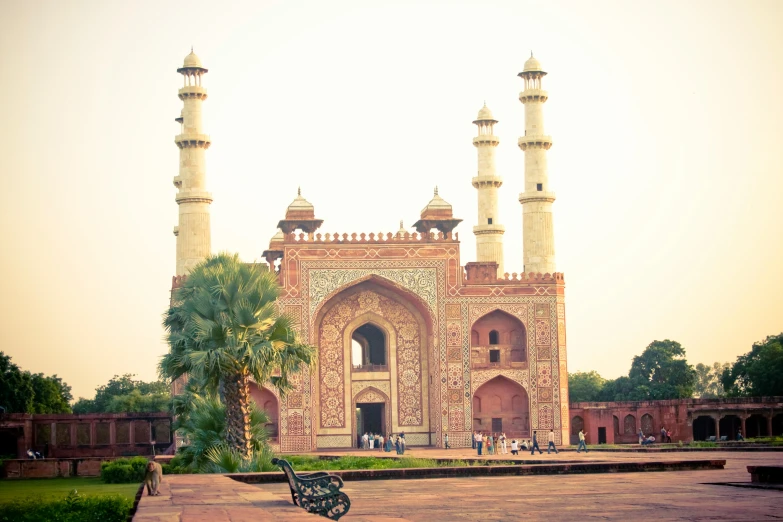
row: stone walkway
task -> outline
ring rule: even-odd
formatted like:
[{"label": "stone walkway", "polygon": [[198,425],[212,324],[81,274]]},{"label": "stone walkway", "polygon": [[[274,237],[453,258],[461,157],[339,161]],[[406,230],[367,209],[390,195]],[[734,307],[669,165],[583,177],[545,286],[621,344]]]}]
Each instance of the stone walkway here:
[{"label": "stone walkway", "polygon": [[160,489],[160,496],[149,497],[145,491],[132,521],[136,522],[312,522],[324,519],[315,515],[310,515],[292,504],[287,484],[283,493],[266,491],[253,486],[239,482],[222,475],[166,475]]},{"label": "stone walkway", "polygon": [[[596,520],[705,520],[752,521],[779,519],[783,516],[783,492],[718,485],[714,483],[751,481],[745,466],[768,464],[783,465],[783,454],[720,452],[653,455],[642,453],[613,453],[595,452],[577,455],[572,452],[548,455],[520,455],[520,460],[548,463],[583,459],[588,462],[670,460],[726,459],[725,470],[574,475],[479,477],[403,480],[346,481],[344,490],[352,500],[351,511],[340,520],[348,522],[403,522],[545,520],[550,522],[580,519]],[[223,476],[181,475],[167,477],[160,497],[143,497],[134,521],[223,522],[317,520],[291,504],[288,487],[285,483],[254,485],[244,484]],[[413,449],[409,455],[427,458],[468,458],[476,454],[468,450]],[[509,459],[510,454],[487,458]]]}]

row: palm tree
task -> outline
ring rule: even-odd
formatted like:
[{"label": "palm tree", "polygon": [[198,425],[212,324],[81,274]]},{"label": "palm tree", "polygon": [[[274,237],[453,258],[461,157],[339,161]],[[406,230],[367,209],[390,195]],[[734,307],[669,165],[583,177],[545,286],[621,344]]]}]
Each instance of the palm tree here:
[{"label": "palm tree", "polygon": [[291,388],[290,378],[313,360],[316,349],[298,340],[293,319],[278,312],[277,301],[280,291],[276,274],[258,265],[241,263],[238,256],[222,253],[208,258],[195,267],[174,294],[171,307],[164,316],[164,325],[171,350],[159,363],[160,376],[173,380],[187,374],[197,378],[210,390],[219,391],[226,403],[226,422],[225,435],[227,444],[248,460],[252,454],[252,436],[250,426],[250,378],[261,384],[269,381],[283,394]]}]

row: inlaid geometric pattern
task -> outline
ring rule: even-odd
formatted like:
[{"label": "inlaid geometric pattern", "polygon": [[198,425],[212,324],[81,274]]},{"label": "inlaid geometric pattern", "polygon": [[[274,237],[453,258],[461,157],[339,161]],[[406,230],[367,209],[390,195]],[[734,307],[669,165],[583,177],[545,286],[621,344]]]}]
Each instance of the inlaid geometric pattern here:
[{"label": "inlaid geometric pattern", "polygon": [[536,345],[549,345],[551,336],[550,335],[550,327],[549,320],[538,319],[535,321],[536,341]]},{"label": "inlaid geometric pattern", "polygon": [[450,407],[449,414],[449,429],[454,430],[460,430],[464,428],[464,413],[462,407]]},{"label": "inlaid geometric pattern", "polygon": [[554,428],[553,423],[553,412],[551,404],[539,404],[538,425],[539,429],[550,429]]},{"label": "inlaid geometric pattern", "polygon": [[543,362],[539,362],[537,372],[537,385],[539,388],[544,387],[548,387],[552,386],[552,377],[551,362],[545,362],[541,361]]},{"label": "inlaid geometric pattern", "polygon": [[448,364],[448,388],[461,390],[463,388],[462,373],[462,365],[454,364]]},{"label": "inlaid geometric pattern", "polygon": [[461,320],[461,308],[460,304],[446,304],[446,320]]},{"label": "inlaid geometric pattern", "polygon": [[447,346],[461,346],[462,342],[461,323],[457,322],[448,322],[447,325]]},{"label": "inlaid geometric pattern", "polygon": [[351,435],[319,435],[317,438],[317,444],[318,448],[342,448],[354,446]]},{"label": "inlaid geometric pattern", "polygon": [[539,403],[548,402],[552,402],[553,397],[553,393],[551,388],[538,388],[538,397]]}]

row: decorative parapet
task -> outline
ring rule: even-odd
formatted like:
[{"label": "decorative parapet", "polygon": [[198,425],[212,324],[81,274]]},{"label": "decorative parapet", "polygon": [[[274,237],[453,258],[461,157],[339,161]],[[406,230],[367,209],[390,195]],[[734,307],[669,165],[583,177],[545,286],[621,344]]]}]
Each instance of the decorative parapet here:
[{"label": "decorative parapet", "polygon": [[501,277],[492,277],[491,267],[482,265],[494,264],[496,263],[468,263],[463,270],[463,285],[516,285],[521,283],[538,284],[564,284],[564,277],[563,273],[522,273],[518,274],[514,272],[510,274],[506,273]]},{"label": "decorative parapet", "polygon": [[318,233],[314,234],[294,233],[285,234],[284,239],[285,244],[361,244],[394,243],[419,243],[442,242],[455,243],[459,241],[458,233],[444,233],[440,232],[422,233],[409,233],[370,233],[332,234],[328,233],[324,234]]}]

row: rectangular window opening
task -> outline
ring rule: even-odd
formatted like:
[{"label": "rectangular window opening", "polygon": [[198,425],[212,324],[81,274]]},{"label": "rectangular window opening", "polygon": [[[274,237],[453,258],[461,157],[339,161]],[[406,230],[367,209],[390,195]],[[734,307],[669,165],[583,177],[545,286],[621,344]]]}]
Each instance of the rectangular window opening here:
[{"label": "rectangular window opening", "polygon": [[489,351],[490,355],[490,362],[494,362],[496,363],[500,362],[500,350],[491,350]]},{"label": "rectangular window opening", "polygon": [[488,224],[491,224],[489,225],[493,224],[493,218],[488,218]]},{"label": "rectangular window opening", "polygon": [[543,184],[539,183],[537,185],[537,191],[543,191]]}]

